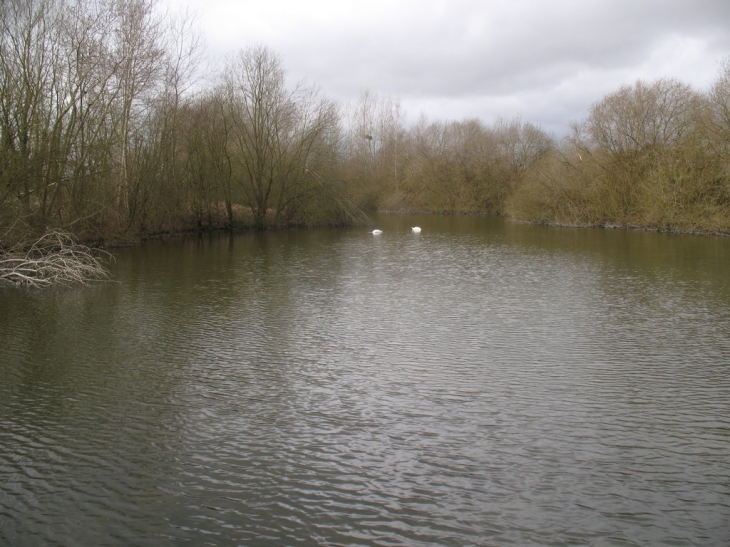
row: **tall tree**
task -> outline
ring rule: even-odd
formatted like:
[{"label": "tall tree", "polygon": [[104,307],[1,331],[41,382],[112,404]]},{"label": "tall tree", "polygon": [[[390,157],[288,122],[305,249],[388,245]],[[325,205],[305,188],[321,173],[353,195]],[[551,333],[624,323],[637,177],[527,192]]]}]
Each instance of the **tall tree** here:
[{"label": "tall tree", "polygon": [[284,213],[289,215],[300,199],[304,199],[310,188],[317,186],[307,172],[318,160],[328,132],[337,122],[337,110],[335,104],[321,96],[316,89],[299,85],[292,90],[286,89],[285,74],[280,58],[268,48],[259,46],[241,51],[229,61],[224,75],[227,115],[232,125],[232,147],[238,163],[237,180],[251,210],[256,228],[261,229],[266,226],[269,209],[273,209],[273,222],[278,222]]},{"label": "tall tree", "polygon": [[163,22],[156,11],[157,0],[113,0],[114,30],[114,57],[118,60],[116,76],[119,100],[116,116],[119,146],[118,179],[118,197],[120,206],[124,210],[130,207],[130,149],[133,138],[142,138],[140,133],[142,121],[149,112],[144,101],[145,95],[154,90],[161,91],[160,86],[164,72],[165,51],[163,47],[164,29]]}]

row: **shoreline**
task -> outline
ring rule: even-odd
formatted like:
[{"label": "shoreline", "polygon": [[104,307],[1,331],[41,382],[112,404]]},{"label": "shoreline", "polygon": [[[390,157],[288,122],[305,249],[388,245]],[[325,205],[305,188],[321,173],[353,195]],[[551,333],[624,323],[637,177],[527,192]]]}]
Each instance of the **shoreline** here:
[{"label": "shoreline", "polygon": [[628,230],[672,234],[726,237],[730,237],[730,231],[723,231],[704,229],[686,229],[655,227],[635,224],[605,223],[580,223],[576,224],[546,221],[537,221],[521,219],[502,212],[454,212],[420,211],[378,210],[377,213],[388,214],[427,215],[494,216],[504,217],[515,224],[580,229],[588,228],[610,230]]},{"label": "shoreline", "polygon": [[[396,215],[483,216],[503,217],[516,224],[551,227],[578,229],[631,230],[669,234],[726,237],[730,237],[730,231],[724,231],[704,229],[685,229],[656,227],[633,224],[607,223],[572,223],[525,220],[500,212],[448,211],[433,211],[421,210],[417,211],[399,210],[376,210],[369,213]],[[131,247],[139,245],[152,240],[163,240],[195,235],[229,233],[234,234],[255,231],[254,225],[240,224],[232,227],[214,226],[166,231],[128,237],[112,236],[108,238],[87,238],[74,234],[80,243],[99,249],[109,249]],[[262,232],[288,230],[302,227],[297,225],[285,226],[267,227]]]}]

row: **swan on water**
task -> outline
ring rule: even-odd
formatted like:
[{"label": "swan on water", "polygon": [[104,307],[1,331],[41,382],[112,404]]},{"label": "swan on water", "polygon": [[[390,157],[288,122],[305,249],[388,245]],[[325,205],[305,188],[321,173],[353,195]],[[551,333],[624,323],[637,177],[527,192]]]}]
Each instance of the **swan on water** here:
[{"label": "swan on water", "polygon": [[419,233],[421,232],[421,228],[419,227],[412,227],[412,231],[415,233]]},{"label": "swan on water", "polygon": [[382,230],[378,229],[376,229],[371,232],[371,233],[375,235],[381,234],[382,232]]}]

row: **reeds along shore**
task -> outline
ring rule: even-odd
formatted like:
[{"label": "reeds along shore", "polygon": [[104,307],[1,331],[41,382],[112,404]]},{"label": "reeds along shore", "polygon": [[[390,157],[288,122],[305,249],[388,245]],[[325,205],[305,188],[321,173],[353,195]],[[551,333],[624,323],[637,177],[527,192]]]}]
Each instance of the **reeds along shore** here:
[{"label": "reeds along shore", "polygon": [[504,120],[488,125],[478,120],[428,122],[425,118],[407,128],[398,100],[366,91],[355,104],[338,105],[313,86],[287,87],[282,58],[263,45],[233,53],[204,81],[196,72],[202,54],[192,20],[183,16],[162,16],[155,0],[6,0],[0,4],[0,250],[62,229],[87,242],[192,230],[325,224],[340,225],[365,221],[363,211],[378,209],[409,211],[502,213],[526,221],[580,225],[633,225],[659,229],[730,232],[730,60],[721,61],[717,79],[706,93],[672,79],[626,85],[595,103],[586,119],[575,123],[569,136],[559,141],[528,121]]}]

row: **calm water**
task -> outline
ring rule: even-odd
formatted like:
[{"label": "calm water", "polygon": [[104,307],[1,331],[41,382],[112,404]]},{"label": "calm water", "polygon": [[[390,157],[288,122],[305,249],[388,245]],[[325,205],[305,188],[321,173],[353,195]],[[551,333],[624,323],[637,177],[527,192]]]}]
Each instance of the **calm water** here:
[{"label": "calm water", "polygon": [[[632,232],[528,227],[488,217],[380,216],[380,237],[361,229],[298,231],[168,240],[116,251],[115,282],[89,288],[35,293],[0,291],[0,544],[17,546],[78,545],[139,546],[258,545],[335,546],[724,545],[730,544],[730,239]],[[424,232],[410,233],[417,222]]]}]

